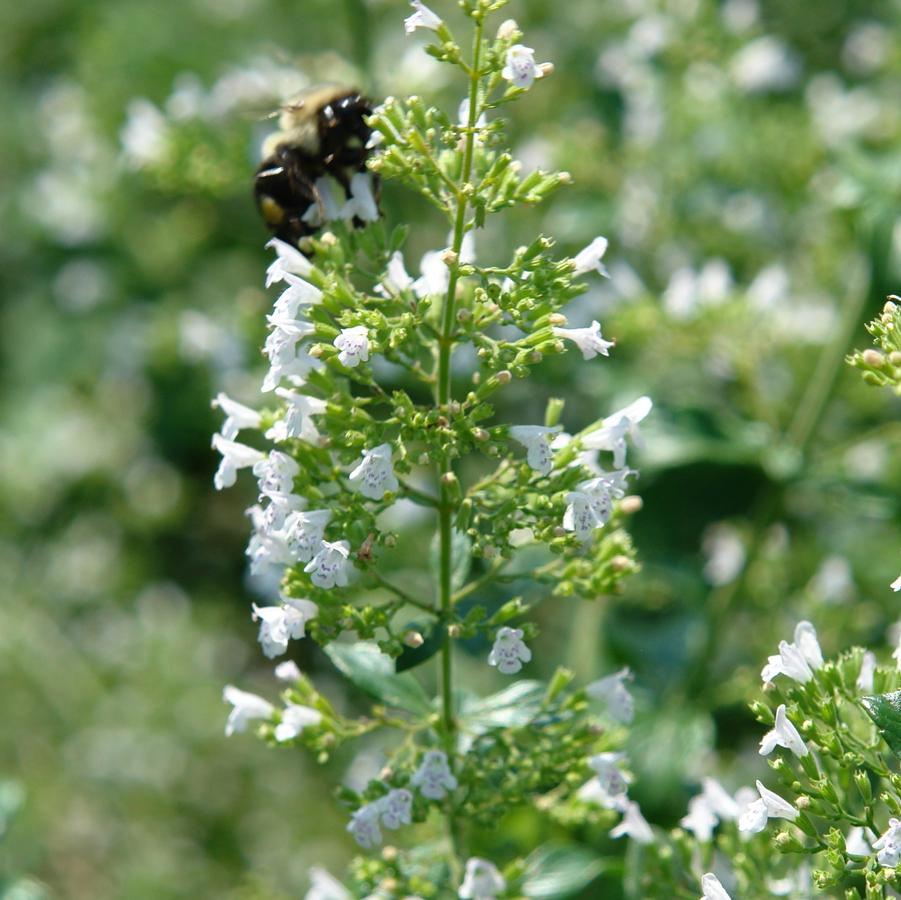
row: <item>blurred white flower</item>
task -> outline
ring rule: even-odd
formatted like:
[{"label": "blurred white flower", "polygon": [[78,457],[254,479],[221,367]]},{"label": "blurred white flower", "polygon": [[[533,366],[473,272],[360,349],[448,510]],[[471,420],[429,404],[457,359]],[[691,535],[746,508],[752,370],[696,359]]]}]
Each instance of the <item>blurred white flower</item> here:
[{"label": "blurred white flower", "polygon": [[794,642],[800,649],[811,668],[815,670],[820,668],[825,664],[815,629],[812,623],[806,620],[802,620],[796,625],[794,633]]},{"label": "blurred white flower", "polygon": [[874,653],[867,651],[863,654],[860,671],[855,684],[858,691],[865,693],[872,693],[874,689],[874,677],[877,661]]},{"label": "blurred white flower", "polygon": [[706,530],[702,540],[702,548],[707,557],[703,572],[705,578],[711,585],[720,586],[734,581],[743,568],[746,556],[743,543],[737,529],[727,523],[717,523]]},{"label": "blurred white flower", "polygon": [[127,163],[133,168],[138,169],[152,165],[162,160],[168,150],[170,135],[170,127],[164,114],[148,99],[138,98],[129,102],[127,109],[127,119],[120,133],[120,139]]},{"label": "blurred white flower", "polygon": [[765,734],[760,743],[759,754],[767,757],[778,746],[788,749],[799,758],[806,756],[809,751],[802,737],[787,716],[785,704],[780,704],[776,710],[774,728]]},{"label": "blurred white flower", "polygon": [[872,849],[877,850],[877,860],[882,867],[896,868],[901,858],[901,819],[891,818],[887,829],[877,840],[872,843]]},{"label": "blurred white flower", "polygon": [[591,360],[598,355],[609,356],[609,349],[614,346],[615,342],[607,341],[602,338],[600,322],[595,319],[589,327],[571,329],[555,326],[552,330],[556,337],[572,340],[582,353],[584,360]]},{"label": "blurred white flower", "polygon": [[502,674],[514,674],[522,670],[522,664],[531,661],[532,653],[522,639],[523,633],[522,629],[516,629],[504,626],[497,631],[493,646],[488,657],[488,664],[497,667]]},{"label": "blurred white flower", "polygon": [[730,896],[723,887],[716,875],[712,873],[706,873],[702,876],[701,885],[703,893],[700,900],[731,900]]},{"label": "blurred white flower", "polygon": [[732,821],[738,818],[741,810],[737,799],[733,798],[720,783],[711,777],[707,777],[702,780],[702,794],[712,812],[721,820]]},{"label": "blurred white flower", "polygon": [[351,893],[336,879],[324,869],[317,867],[312,867],[309,872],[311,885],[305,896],[304,900],[353,900]]},{"label": "blurred white flower", "polygon": [[397,829],[403,825],[411,825],[411,816],[413,797],[412,793],[406,789],[393,789],[386,795],[375,802],[382,825],[393,830]]},{"label": "blurred white flower", "polygon": [[322,399],[308,396],[285,388],[275,388],[276,395],[287,401],[284,416],[274,422],[264,435],[269,439],[281,443],[290,438],[298,438],[310,443],[316,442],[320,436],[311,416],[324,414],[328,404]]},{"label": "blurred white flower", "polygon": [[221,435],[227,440],[232,441],[237,437],[241,429],[248,428],[259,428],[261,417],[259,412],[238,402],[233,400],[221,391],[212,402],[213,408],[219,408],[225,413],[226,417],[220,430]]},{"label": "blurred white flower", "polygon": [[549,436],[558,433],[563,429],[561,425],[550,427],[529,425],[527,426],[512,426],[509,431],[511,437],[527,449],[527,462],[532,469],[543,475],[548,475],[553,467],[553,457]]},{"label": "blurred white flower", "polygon": [[323,540],[318,551],[309,563],[305,566],[304,571],[310,575],[313,584],[321,588],[327,589],[336,586],[345,587],[348,582],[346,570],[350,549],[349,541],[328,542]]},{"label": "blurred white flower", "polygon": [[860,826],[855,826],[849,830],[848,834],[845,839],[845,846],[848,853],[861,856],[868,856],[871,851],[871,846],[868,839],[872,833]]},{"label": "blurred white flower", "polygon": [[439,750],[431,750],[426,752],[419,766],[411,778],[411,784],[419,789],[420,793],[426,798],[434,800],[442,800],[450,792],[457,788],[458,783],[449,766],[447,755]]},{"label": "blurred white flower", "polygon": [[609,273],[601,260],[605,253],[608,246],[608,239],[600,235],[574,257],[574,272],[576,276],[592,271],[596,271],[604,277],[609,277]]},{"label": "blurred white flower", "polygon": [[298,681],[302,678],[302,674],[296,663],[292,660],[287,660],[278,664],[274,670],[275,677],[279,680],[288,683],[294,683]]},{"label": "blurred white flower", "polygon": [[517,43],[508,49],[506,57],[506,64],[501,73],[502,77],[511,83],[514,87],[526,89],[530,88],[536,78],[542,77],[542,68],[535,63],[533,49]]},{"label": "blurred white flower", "polygon": [[222,454],[222,459],[214,477],[214,485],[217,491],[234,485],[236,481],[236,476],[239,469],[255,466],[265,459],[264,453],[243,444],[228,440],[218,433],[212,437],[212,446]]},{"label": "blurred white flower", "polygon": [[409,34],[420,28],[424,28],[432,30],[437,30],[442,24],[441,18],[419,0],[411,0],[411,5],[415,11],[404,20],[405,33]]},{"label": "blurred white flower", "polygon": [[382,500],[386,492],[397,492],[399,484],[392,467],[392,449],[390,444],[385,443],[371,450],[363,450],[363,461],[352,470],[348,477],[349,481],[355,485],[361,494],[372,500]]},{"label": "blurred white flower", "polygon": [[368,331],[364,325],[342,329],[340,334],[334,340],[334,346],[339,350],[338,359],[341,364],[349,368],[355,368],[359,363],[369,361],[369,348]]},{"label": "blurred white flower", "polygon": [[587,695],[592,698],[606,703],[611,718],[624,724],[630,723],[634,717],[634,701],[625,684],[633,679],[631,671],[627,666],[620,671],[588,684],[585,690]]},{"label": "blurred white flower", "polygon": [[389,260],[385,276],[380,285],[376,286],[376,292],[384,296],[394,296],[413,287],[413,280],[406,270],[402,253],[398,250],[393,252]]},{"label": "blurred white flower", "polygon": [[701,794],[690,798],[688,806],[688,812],[680,821],[680,825],[687,830],[692,832],[697,840],[703,842],[710,842],[713,832],[719,821],[706,796]]},{"label": "blurred white flower", "polygon": [[276,251],[278,257],[267,267],[265,286],[269,287],[273,284],[286,280],[288,274],[305,278],[309,276],[312,271],[313,267],[308,258],[292,245],[273,237],[265,246]]},{"label": "blurred white flower", "polygon": [[302,221],[314,228],[318,228],[330,221],[341,218],[341,208],[338,204],[335,191],[336,183],[327,176],[321,176],[313,183],[318,202],[310,205],[302,217]]},{"label": "blurred white flower", "polygon": [[625,759],[625,754],[621,752],[603,752],[588,758],[588,764],[595,772],[598,778],[590,780],[579,792],[580,799],[595,802],[608,809],[624,810],[627,802],[627,790],[631,779],[619,766]]},{"label": "blurred white flower", "polygon": [[610,837],[615,839],[624,836],[628,836],[640,844],[648,844],[653,843],[654,837],[650,826],[641,813],[639,805],[635,802],[629,801],[626,805],[622,821],[609,832]]},{"label": "blurred white flower", "polygon": [[601,427],[581,437],[581,443],[584,448],[612,451],[614,455],[614,467],[619,470],[624,468],[626,456],[626,438],[629,437],[638,448],[642,446],[638,425],[651,411],[653,404],[649,397],[643,396],[627,406],[619,410],[602,420]]},{"label": "blurred white flower", "polygon": [[864,21],[854,25],[849,31],[842,50],[842,62],[848,70],[857,75],[870,75],[883,66],[891,49],[891,34],[884,24],[874,21]]},{"label": "blurred white flower", "polygon": [[495,900],[498,893],[506,890],[506,882],[495,865],[489,861],[481,858],[471,857],[466,863],[463,881],[458,892],[458,897],[462,900]]},{"label": "blurred white flower", "polygon": [[350,183],[350,197],[344,204],[340,212],[340,218],[347,220],[357,218],[364,222],[371,222],[379,220],[379,209],[373,193],[371,172],[357,172],[352,177]]},{"label": "blurred white flower", "polygon": [[412,285],[414,291],[419,298],[429,295],[443,294],[448,290],[449,282],[449,271],[443,258],[444,250],[440,251],[429,251],[424,254],[420,263],[420,269],[421,275]]},{"label": "blurred white flower", "polygon": [[730,71],[735,84],[742,90],[748,93],[778,92],[789,90],[798,80],[801,73],[800,61],[794,51],[780,39],[771,35],[764,35],[745,45],[733,58],[730,65]]},{"label": "blurred white flower", "polygon": [[294,739],[302,732],[305,727],[318,725],[322,719],[322,715],[318,711],[308,707],[289,703],[281,713],[281,720],[275,729],[274,734],[276,741],[282,742]]},{"label": "blurred white flower", "polygon": [[758,780],[756,784],[760,798],[749,804],[741,814],[739,818],[739,831],[757,833],[764,829],[769,818],[780,818],[794,821],[799,816],[799,811],[777,794],[769,790]]},{"label": "blurred white flower", "polygon": [[257,695],[242,691],[232,685],[226,685],[223,691],[223,700],[231,704],[233,708],[228,718],[225,728],[226,736],[245,731],[250,721],[260,719],[270,719],[274,711],[274,706],[270,703]]},{"label": "blurred white flower", "polygon": [[252,604],[252,619],[260,622],[258,639],[261,645],[264,655],[271,659],[283,654],[287,651],[289,640],[304,638],[306,622],[315,617],[318,611],[316,604],[306,599],[281,597],[281,605],[261,607]]},{"label": "blurred white flower", "polygon": [[901,591],[901,574],[897,579],[890,584],[890,589],[896,592]]},{"label": "blurred white flower", "polygon": [[381,843],[382,837],[379,825],[380,810],[376,803],[370,803],[361,807],[353,813],[347,829],[362,848],[367,849],[372,849]]},{"label": "blurred white flower", "polygon": [[295,559],[301,562],[309,562],[318,550],[323,540],[325,528],[331,519],[332,514],[329,509],[300,511],[289,514],[285,521],[283,537],[286,545]]}]

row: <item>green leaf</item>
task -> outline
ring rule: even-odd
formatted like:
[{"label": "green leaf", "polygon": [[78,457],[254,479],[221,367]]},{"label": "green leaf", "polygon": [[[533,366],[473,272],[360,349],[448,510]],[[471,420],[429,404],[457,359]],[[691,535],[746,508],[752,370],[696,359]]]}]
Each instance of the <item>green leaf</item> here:
[{"label": "green leaf", "polygon": [[332,643],[323,649],[337,669],[356,686],[387,705],[400,708],[421,716],[429,715],[432,710],[430,701],[418,681],[411,674],[396,674],[393,659],[381,652],[375,644],[364,642],[351,644]]},{"label": "green leaf", "polygon": [[540,710],[546,687],[543,682],[532,680],[522,680],[514,683],[504,690],[482,699],[463,699],[460,718],[462,726],[467,730],[480,734],[492,729],[522,726],[533,720]]},{"label": "green leaf", "polygon": [[561,900],[579,892],[598,877],[604,869],[604,863],[596,853],[575,845],[545,845],[534,852],[526,859],[526,869],[519,889],[525,897],[549,900]]},{"label": "green leaf", "polygon": [[[454,529],[452,533],[451,554],[452,565],[451,580],[452,590],[458,590],[464,585],[470,570],[472,561],[471,542],[465,533]],[[440,568],[440,535],[436,532],[430,547],[429,557],[431,568],[437,574]]]},{"label": "green leaf", "polygon": [[889,693],[862,697],[861,702],[865,709],[876,725],[880,733],[895,756],[901,758],[901,690]]}]

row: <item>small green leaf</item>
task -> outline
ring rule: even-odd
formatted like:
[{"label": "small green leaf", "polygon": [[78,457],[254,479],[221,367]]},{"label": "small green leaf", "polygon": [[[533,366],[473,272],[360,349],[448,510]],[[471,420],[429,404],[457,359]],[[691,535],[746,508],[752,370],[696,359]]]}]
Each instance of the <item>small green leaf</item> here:
[{"label": "small green leaf", "polygon": [[461,724],[465,729],[480,734],[492,729],[522,726],[533,720],[540,710],[545,691],[544,683],[532,680],[522,680],[514,683],[504,690],[482,699],[464,700],[461,709]]},{"label": "small green leaf", "polygon": [[375,644],[364,642],[351,644],[331,643],[324,650],[338,670],[356,686],[387,705],[400,708],[421,716],[431,713],[431,703],[418,681],[410,674],[396,674],[393,660],[381,652]]},{"label": "small green leaf", "polygon": [[531,898],[544,898],[544,900],[561,900],[579,892],[598,877],[604,869],[604,863],[596,853],[575,845],[548,845],[533,852],[526,860],[526,868],[520,888],[522,895]]},{"label": "small green leaf", "polygon": [[[471,547],[471,541],[465,533],[454,529],[452,533],[451,558],[452,563],[451,584],[453,590],[458,590],[463,586],[470,571],[472,558]],[[431,566],[434,572],[438,572],[440,568],[440,548],[439,535],[437,531],[431,543],[429,557]]]},{"label": "small green leaf", "polygon": [[861,702],[865,709],[876,725],[880,733],[895,756],[901,758],[901,690],[889,693],[862,697]]}]

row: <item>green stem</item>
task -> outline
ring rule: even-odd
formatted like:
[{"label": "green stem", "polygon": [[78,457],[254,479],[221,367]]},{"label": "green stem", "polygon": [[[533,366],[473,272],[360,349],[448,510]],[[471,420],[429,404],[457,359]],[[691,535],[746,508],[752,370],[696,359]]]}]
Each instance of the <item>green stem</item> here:
[{"label": "green stem", "polygon": [[[477,120],[480,58],[483,28],[481,16],[476,22],[470,78],[468,125],[460,185],[456,187],[457,208],[454,225],[452,250],[455,256],[450,265],[449,281],[441,318],[442,325],[439,340],[438,371],[436,399],[439,409],[448,416],[451,397],[451,356],[456,318],[455,302],[459,271],[459,257],[465,233],[468,193],[467,189],[472,171],[474,147],[474,131]],[[456,743],[456,725],[453,700],[453,641],[449,629],[453,606],[452,583],[452,525],[456,504],[445,482],[445,476],[452,476],[451,454],[445,450],[439,462],[439,483],[441,499],[439,506],[440,565],[438,610],[444,630],[440,659],[441,682],[441,722],[446,751],[450,760],[454,759]],[[453,869],[459,869],[459,842],[455,807],[449,803],[447,815]]]}]

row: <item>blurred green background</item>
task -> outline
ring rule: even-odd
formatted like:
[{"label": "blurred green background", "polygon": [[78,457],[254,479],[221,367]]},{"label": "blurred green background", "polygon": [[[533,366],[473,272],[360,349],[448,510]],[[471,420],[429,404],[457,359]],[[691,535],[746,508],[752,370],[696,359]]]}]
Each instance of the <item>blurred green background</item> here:
[{"label": "blurred green background", "polygon": [[[0,686],[0,872],[9,898],[277,898],[302,896],[312,862],[340,871],[353,851],[330,789],[379,767],[378,747],[318,767],[297,751],[274,752],[247,736],[224,740],[223,683],[275,695],[249,616],[250,600],[272,588],[247,581],[243,557],[253,483],[216,495],[209,438],[220,422],[208,402],[219,389],[253,403],[262,371],[258,351],[269,301],[261,286],[267,254],[249,189],[267,111],[308,82],[355,81],[374,97],[415,92],[455,110],[463,90],[401,27],[409,7],[393,0],[182,0],[36,0],[0,8],[2,371],[0,386]],[[544,607],[531,676],[547,675],[561,659],[587,679],[628,663],[637,673],[638,716],[629,749],[638,777],[634,793],[651,821],[666,826],[678,821],[701,773],[717,770],[732,787],[760,775],[757,728],[746,711],[766,656],[802,616],[815,620],[827,653],[864,642],[884,653],[899,600],[887,587],[901,569],[901,404],[888,393],[866,388],[842,360],[901,276],[901,16],[894,0],[573,0],[518,0],[508,6],[540,60],[552,60],[557,70],[508,111],[513,145],[526,165],[569,169],[575,183],[542,208],[498,219],[479,240],[480,257],[498,261],[540,229],[573,253],[599,233],[609,236],[612,277],[572,304],[571,323],[598,319],[619,344],[610,359],[588,365],[572,353],[543,367],[540,383],[514,385],[499,399],[501,417],[538,422],[547,395],[566,397],[566,424],[579,427],[645,392],[656,400],[639,460],[644,509],[632,522],[644,570],[619,597]],[[415,224],[406,260],[445,243],[444,228],[420,202],[387,183],[382,199],[388,221]],[[528,850],[551,830],[526,811],[476,844],[499,861]],[[300,646],[295,658],[338,698],[343,688],[316,648]],[[475,687],[498,689],[477,645],[462,668]],[[601,835],[575,835],[600,853],[623,853]],[[432,8],[457,24],[455,5],[435,0]],[[603,896],[619,895],[613,874]]]}]

